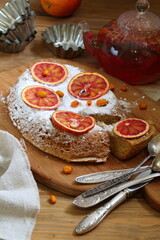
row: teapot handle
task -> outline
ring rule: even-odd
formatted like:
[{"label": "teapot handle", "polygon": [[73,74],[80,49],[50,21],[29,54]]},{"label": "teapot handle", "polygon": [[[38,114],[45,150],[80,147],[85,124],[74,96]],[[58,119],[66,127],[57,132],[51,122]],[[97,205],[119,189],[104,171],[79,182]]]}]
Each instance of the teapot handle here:
[{"label": "teapot handle", "polygon": [[83,39],[85,48],[92,56],[96,56],[96,52],[97,48],[96,49],[97,43],[97,42],[93,35],[93,34],[90,29],[88,23],[86,21],[82,21],[77,25],[82,29],[83,35]]},{"label": "teapot handle", "polygon": [[82,32],[90,32],[89,24],[85,21],[81,21],[78,25],[82,30]]}]

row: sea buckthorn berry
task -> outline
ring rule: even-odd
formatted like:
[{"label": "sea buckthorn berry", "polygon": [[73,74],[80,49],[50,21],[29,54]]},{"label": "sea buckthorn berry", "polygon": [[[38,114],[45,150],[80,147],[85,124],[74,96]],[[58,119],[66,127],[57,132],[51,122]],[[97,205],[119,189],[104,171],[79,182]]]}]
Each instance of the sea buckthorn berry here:
[{"label": "sea buckthorn berry", "polygon": [[148,107],[147,103],[143,102],[142,101],[139,105],[139,109],[142,110],[148,109],[146,108]]},{"label": "sea buckthorn berry", "polygon": [[70,174],[73,170],[74,169],[70,166],[64,166],[63,171],[65,174]]},{"label": "sea buckthorn berry", "polygon": [[111,91],[114,91],[115,87],[112,83],[111,85],[110,83],[109,88]]},{"label": "sea buckthorn berry", "polygon": [[127,87],[124,85],[123,84],[120,88],[121,91],[126,92],[127,91]]},{"label": "sea buckthorn berry", "polygon": [[43,97],[41,98],[47,97],[47,92],[43,91],[41,91],[41,90],[37,92],[37,97]]},{"label": "sea buckthorn berry", "polygon": [[58,90],[56,92],[59,97],[63,97],[64,95],[64,93],[62,91]]},{"label": "sea buckthorn berry", "polygon": [[50,198],[50,202],[53,204],[55,204],[57,200],[55,196],[53,195],[51,195]]},{"label": "sea buckthorn berry", "polygon": [[75,101],[71,102],[71,107],[78,107],[79,103],[76,99]]},{"label": "sea buckthorn berry", "polygon": [[92,100],[88,99],[90,100],[87,100],[87,105],[90,106],[92,105]]},{"label": "sea buckthorn berry", "polygon": [[96,103],[97,105],[97,106],[101,107],[102,106],[106,106],[108,102],[107,100],[103,99],[98,99]]}]

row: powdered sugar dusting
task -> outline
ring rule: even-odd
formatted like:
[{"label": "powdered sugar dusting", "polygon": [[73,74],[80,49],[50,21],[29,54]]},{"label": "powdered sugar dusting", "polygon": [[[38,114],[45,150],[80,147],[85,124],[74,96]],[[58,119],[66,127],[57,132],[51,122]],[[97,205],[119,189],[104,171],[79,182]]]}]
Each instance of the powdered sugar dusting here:
[{"label": "powdered sugar dusting", "polygon": [[0,101],[4,104],[6,104],[6,99],[1,93],[0,95]]},{"label": "powdered sugar dusting", "polygon": [[[71,107],[71,102],[75,100],[75,97],[71,95],[68,91],[68,84],[72,77],[82,72],[79,68],[68,65],[66,65],[67,68],[69,73],[67,79],[63,82],[57,85],[52,86],[51,84],[50,86],[47,84],[42,84],[34,80],[31,74],[29,69],[24,72],[19,78],[19,81],[14,91],[16,91],[18,97],[17,100],[16,104],[18,104],[25,108],[28,111],[32,109],[24,104],[22,99],[21,98],[21,93],[24,88],[31,85],[36,85],[40,86],[45,85],[55,91],[60,90],[64,93],[64,97],[62,98],[61,99],[61,103],[59,107],[58,106],[58,110],[62,110],[73,111],[77,113],[84,114],[94,114],[98,113],[103,114],[110,114],[112,110],[117,104],[117,100],[114,94],[110,91],[106,94],[102,96],[102,98],[107,100],[108,102],[107,106],[103,107],[98,107],[96,104],[97,98],[96,100],[92,100],[92,105],[90,106],[87,105],[87,101],[85,100],[77,99],[79,103],[79,106],[75,108]],[[48,112],[46,112],[46,117],[48,114]],[[35,112],[39,112],[39,109],[38,111]]]},{"label": "powdered sugar dusting", "polygon": [[125,100],[127,99],[122,99],[124,100],[121,99],[119,100],[118,101],[119,105],[123,108],[124,112],[131,112],[131,107],[134,106],[135,103],[130,103]]},{"label": "powdered sugar dusting", "polygon": [[[82,72],[79,68],[68,65],[64,65],[67,67],[69,73],[67,79],[63,82],[57,85],[52,86],[47,84],[43,84],[38,82],[34,80],[31,74],[29,68],[20,76],[16,85],[12,88],[8,97],[8,101],[10,102],[9,106],[10,116],[14,124],[23,132],[34,131],[38,124],[39,124],[37,132],[45,132],[49,137],[51,134],[51,129],[54,129],[50,120],[53,111],[49,110],[44,110],[36,109],[32,108],[25,104],[21,97],[21,93],[24,88],[28,86],[34,85],[43,86],[45,85],[55,91],[59,90],[63,91],[64,95],[61,99],[61,103],[57,110],[62,110],[73,111],[77,113],[88,115],[89,114],[110,114],[117,104],[117,100],[114,94],[110,91],[106,94],[101,97],[107,100],[108,104],[104,107],[100,107],[96,106],[96,100],[93,100],[91,106],[87,106],[87,101],[83,100],[77,99],[79,102],[79,106],[75,108],[71,107],[71,102],[75,100],[75,97],[71,95],[68,91],[68,84],[72,77]],[[101,130],[101,126],[95,125],[94,130]],[[25,122],[27,118],[27,123]],[[38,134],[41,135],[41,133]],[[22,128],[23,125],[23,130]]]}]

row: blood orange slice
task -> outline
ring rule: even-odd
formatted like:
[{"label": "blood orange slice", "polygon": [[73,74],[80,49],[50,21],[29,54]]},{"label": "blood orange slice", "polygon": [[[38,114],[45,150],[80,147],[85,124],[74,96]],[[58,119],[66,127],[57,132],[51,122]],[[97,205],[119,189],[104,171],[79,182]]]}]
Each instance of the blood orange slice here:
[{"label": "blood orange slice", "polygon": [[128,118],[130,119],[126,119],[122,120],[115,125],[114,129],[114,133],[119,136],[125,138],[137,138],[141,136],[142,136],[149,131],[149,124],[145,121],[141,119],[133,118]]},{"label": "blood orange slice", "polygon": [[66,78],[68,74],[68,70],[67,69],[64,65],[56,63],[50,62],[38,62],[32,66],[31,71],[33,78],[39,82],[43,83],[52,84],[54,85],[63,82]]},{"label": "blood orange slice", "polygon": [[25,88],[24,88],[22,92],[22,98],[24,102],[28,105],[33,108],[39,109],[43,109],[50,110],[55,109],[59,106],[60,102],[60,99],[58,95],[52,90],[48,88],[39,86],[29,86]]},{"label": "blood orange slice", "polygon": [[88,116],[84,116],[73,112],[67,111],[56,111],[52,114],[52,118],[51,119],[53,123],[54,124],[60,128],[70,132],[79,134],[84,133],[85,133],[93,128],[95,124],[95,119],[92,117]]},{"label": "blood orange slice", "polygon": [[95,99],[103,95],[108,92],[109,88],[109,83],[107,79],[101,75],[97,73],[85,72],[86,73],[81,73],[73,77],[69,83],[68,88],[69,92],[75,97],[77,98],[86,100],[91,99]]}]

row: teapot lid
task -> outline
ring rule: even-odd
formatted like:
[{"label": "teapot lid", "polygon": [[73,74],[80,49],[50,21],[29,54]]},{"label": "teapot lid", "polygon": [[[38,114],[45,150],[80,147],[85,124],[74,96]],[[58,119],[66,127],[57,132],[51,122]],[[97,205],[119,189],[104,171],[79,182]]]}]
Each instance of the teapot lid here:
[{"label": "teapot lid", "polygon": [[141,32],[147,32],[156,31],[160,30],[160,17],[155,14],[151,12],[147,12],[150,7],[150,5],[148,1],[146,0],[138,0],[136,4],[136,10],[127,11],[127,12],[121,14],[117,20],[117,24],[126,29],[127,30],[129,30]]}]

